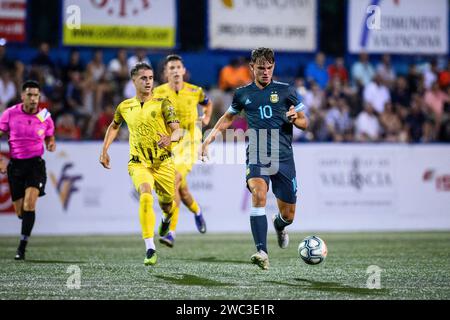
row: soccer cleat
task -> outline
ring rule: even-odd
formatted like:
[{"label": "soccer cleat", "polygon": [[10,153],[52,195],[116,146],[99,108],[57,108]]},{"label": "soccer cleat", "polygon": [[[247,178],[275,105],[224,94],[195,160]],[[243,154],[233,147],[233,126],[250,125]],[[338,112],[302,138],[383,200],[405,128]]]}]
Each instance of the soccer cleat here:
[{"label": "soccer cleat", "polygon": [[206,234],[206,223],[201,212],[197,215],[195,215],[195,220],[196,226],[199,232],[204,234],[205,232]]},{"label": "soccer cleat", "polygon": [[165,219],[161,219],[161,222],[159,226],[159,235],[162,237],[166,236],[168,234],[170,225],[170,220],[168,221],[163,220]]},{"label": "soccer cleat", "polygon": [[18,249],[14,258],[16,260],[25,260],[25,250],[22,250]]},{"label": "soccer cleat", "polygon": [[151,265],[155,265],[157,261],[157,255],[155,250],[153,249],[148,249],[146,254],[146,258],[144,260],[144,265],[148,266]]},{"label": "soccer cleat", "polygon": [[174,238],[170,232],[167,235],[159,239],[159,241],[160,243],[165,245],[171,248],[174,246],[175,239]]},{"label": "soccer cleat", "polygon": [[283,249],[287,248],[289,244],[289,237],[287,231],[284,229],[281,230],[277,229],[276,224],[275,226],[276,215],[273,215],[272,219],[275,231],[276,231],[278,243],[279,247]]},{"label": "soccer cleat", "polygon": [[259,251],[251,256],[251,262],[254,264],[258,265],[261,269],[266,270],[270,269],[269,268],[269,258],[267,254],[267,253],[262,250]]}]

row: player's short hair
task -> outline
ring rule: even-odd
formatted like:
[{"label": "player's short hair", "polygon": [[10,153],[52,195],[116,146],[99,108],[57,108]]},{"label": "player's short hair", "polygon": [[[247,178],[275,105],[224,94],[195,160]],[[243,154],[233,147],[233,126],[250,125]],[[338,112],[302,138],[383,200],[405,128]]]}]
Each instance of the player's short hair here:
[{"label": "player's short hair", "polygon": [[182,57],[176,54],[172,54],[168,55],[165,59],[164,66],[167,66],[168,63],[172,61],[179,61],[183,63],[183,61]]},{"label": "player's short hair", "polygon": [[137,75],[140,70],[153,70],[152,66],[144,62],[139,62],[132,68],[130,73],[131,77],[132,78]]},{"label": "player's short hair", "polygon": [[22,85],[22,92],[26,91],[26,89],[31,88],[36,88],[36,89],[40,90],[40,86],[39,83],[33,80],[26,80]]},{"label": "player's short hair", "polygon": [[259,61],[266,61],[270,63],[274,63],[275,61],[275,55],[273,49],[263,47],[259,47],[259,48],[253,50],[251,54],[251,63],[255,63]]}]

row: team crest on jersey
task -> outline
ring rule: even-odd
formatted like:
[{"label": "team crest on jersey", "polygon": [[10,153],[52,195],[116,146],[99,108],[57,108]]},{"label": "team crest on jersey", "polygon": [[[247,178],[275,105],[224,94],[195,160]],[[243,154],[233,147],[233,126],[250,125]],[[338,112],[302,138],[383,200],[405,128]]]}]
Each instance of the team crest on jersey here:
[{"label": "team crest on jersey", "polygon": [[273,103],[278,103],[279,101],[279,97],[277,93],[272,93],[270,96],[270,101]]},{"label": "team crest on jersey", "polygon": [[43,129],[39,129],[37,132],[38,135],[41,136],[45,133],[45,130]]},{"label": "team crest on jersey", "polygon": [[156,116],[156,111],[152,111],[151,114],[151,115],[154,119]]}]

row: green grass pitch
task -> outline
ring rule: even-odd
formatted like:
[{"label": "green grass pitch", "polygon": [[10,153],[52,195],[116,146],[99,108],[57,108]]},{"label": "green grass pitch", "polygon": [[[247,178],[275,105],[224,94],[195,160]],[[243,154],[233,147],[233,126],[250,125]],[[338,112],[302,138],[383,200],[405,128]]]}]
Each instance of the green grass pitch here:
[{"label": "green grass pitch", "polygon": [[[267,272],[248,262],[254,252],[251,234],[179,234],[176,240],[175,247],[171,249],[157,244],[159,260],[156,266],[148,267],[143,266],[144,244],[138,235],[122,236],[97,236],[33,237],[28,248],[26,261],[13,261],[18,237],[0,237],[0,299],[186,299],[190,300],[217,299],[249,300],[258,299],[268,300],[335,299],[450,299],[450,232],[419,232],[413,233],[328,233],[318,234],[328,245],[329,253],[325,262],[316,266],[309,266],[299,260],[297,250],[300,240],[309,234],[290,234],[291,243],[288,249],[282,250],[277,247],[274,233],[269,235],[269,252],[271,267]],[[371,264],[381,268],[380,289],[367,289],[368,276],[367,269]],[[68,288],[67,283],[72,273],[67,273],[72,265],[78,266],[81,272],[79,289]]]}]

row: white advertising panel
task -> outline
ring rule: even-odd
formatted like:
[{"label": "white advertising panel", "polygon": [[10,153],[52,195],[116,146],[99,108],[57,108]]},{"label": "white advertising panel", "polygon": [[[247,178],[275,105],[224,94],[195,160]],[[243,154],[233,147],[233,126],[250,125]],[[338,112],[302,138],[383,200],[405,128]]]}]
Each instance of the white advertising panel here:
[{"label": "white advertising panel", "polygon": [[64,0],[63,13],[64,18],[63,31],[63,45],[111,46],[152,47],[171,48],[175,46],[176,38],[176,5],[175,0],[90,0]]},{"label": "white advertising panel", "polygon": [[348,48],[351,53],[365,52],[369,53],[424,54],[448,54],[448,32],[449,28],[448,15],[448,0],[350,0],[348,7]]},{"label": "white advertising panel", "polygon": [[[293,231],[445,230],[450,230],[450,145],[375,145],[301,144],[294,146],[294,151],[299,189],[295,223],[288,228]],[[112,170],[105,170],[98,162],[101,143],[64,143],[60,142],[56,153],[45,153],[48,178],[45,196],[39,199],[34,234],[107,234],[140,233],[138,209],[138,198],[127,172],[128,144],[116,142],[112,144],[110,151]],[[245,185],[245,165],[242,160],[246,148],[242,144],[234,145],[226,145],[238,152],[232,157],[223,157],[224,161],[213,161],[207,164],[198,163],[187,178],[191,191],[203,209],[209,232],[250,232],[249,213],[251,206],[251,196]],[[21,222],[14,215],[0,212],[0,234],[19,234]],[[181,207],[178,232],[196,232],[193,215],[186,208]],[[267,205],[268,220],[277,211],[276,200],[270,190]],[[7,204],[4,195],[9,191],[3,175],[0,198]],[[222,145],[212,144],[210,154],[223,154]],[[158,223],[161,212],[156,201],[154,207]]]},{"label": "white advertising panel", "polygon": [[257,47],[270,47],[276,50],[291,51],[316,51],[317,26],[316,24],[317,0],[309,0],[273,1],[239,0],[208,0],[209,46],[213,49],[253,49]]}]

